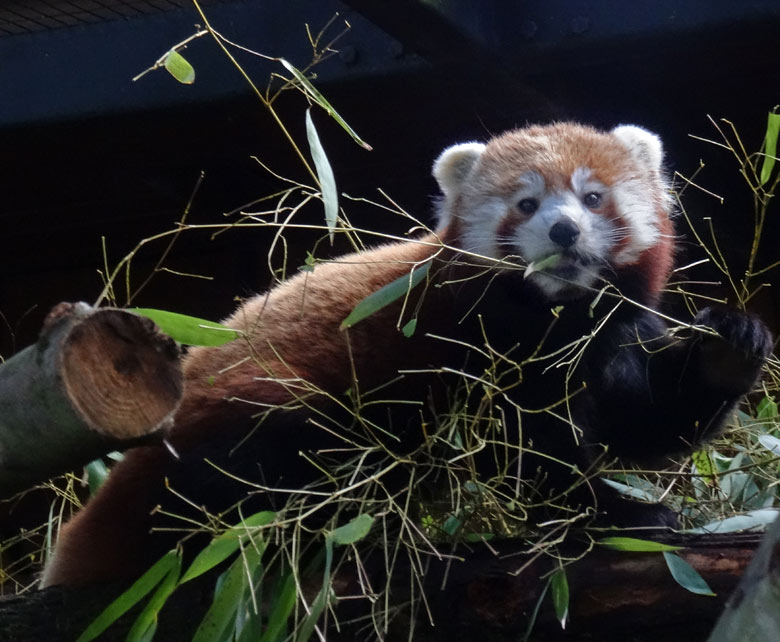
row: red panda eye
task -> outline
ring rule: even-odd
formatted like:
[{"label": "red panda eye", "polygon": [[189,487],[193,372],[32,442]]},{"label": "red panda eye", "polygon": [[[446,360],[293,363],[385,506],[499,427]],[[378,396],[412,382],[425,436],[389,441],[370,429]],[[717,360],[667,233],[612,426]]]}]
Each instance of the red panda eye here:
[{"label": "red panda eye", "polygon": [[538,200],[531,198],[524,198],[518,202],[517,206],[520,211],[525,214],[530,215],[534,213],[538,210],[539,206]]},{"label": "red panda eye", "polygon": [[602,197],[600,193],[596,192],[592,192],[587,194],[586,194],[583,200],[584,204],[589,208],[596,208],[600,206],[602,201]]}]

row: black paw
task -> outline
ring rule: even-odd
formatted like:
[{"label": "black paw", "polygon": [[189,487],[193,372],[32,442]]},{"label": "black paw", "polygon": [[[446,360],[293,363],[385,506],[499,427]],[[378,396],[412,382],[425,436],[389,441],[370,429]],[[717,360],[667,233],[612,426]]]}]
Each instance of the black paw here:
[{"label": "black paw", "polygon": [[694,319],[694,324],[713,329],[720,336],[700,335],[698,339],[698,355],[700,372],[710,386],[730,396],[738,397],[750,391],[758,380],[763,363],[772,351],[773,343],[772,335],[761,320],[743,313],[725,308],[708,307],[701,310]]}]

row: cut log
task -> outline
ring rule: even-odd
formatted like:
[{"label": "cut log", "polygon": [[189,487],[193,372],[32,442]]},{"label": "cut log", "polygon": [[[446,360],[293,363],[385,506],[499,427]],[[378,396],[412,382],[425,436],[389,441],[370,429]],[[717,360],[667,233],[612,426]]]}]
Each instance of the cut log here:
[{"label": "cut log", "polygon": [[108,308],[94,309],[83,303],[61,303],[50,312],[37,343],[16,354],[0,366],[0,497],[5,497],[55,475],[76,468],[109,451],[137,445],[171,421],[180,401],[183,386],[178,347],[174,341],[159,332],[152,321],[127,311]]}]

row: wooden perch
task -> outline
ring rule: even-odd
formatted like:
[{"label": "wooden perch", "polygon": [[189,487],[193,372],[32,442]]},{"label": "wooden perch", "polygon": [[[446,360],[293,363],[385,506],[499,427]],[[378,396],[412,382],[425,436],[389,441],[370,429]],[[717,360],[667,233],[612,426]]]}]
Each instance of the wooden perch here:
[{"label": "wooden perch", "polygon": [[[676,584],[661,553],[629,553],[596,548],[579,560],[566,566],[570,597],[569,618],[564,630],[557,620],[549,592],[538,602],[548,576],[558,567],[557,560],[544,556],[515,574],[526,563],[526,556],[513,555],[511,541],[497,545],[498,557],[482,553],[470,556],[463,564],[450,566],[443,590],[429,595],[437,628],[420,636],[420,640],[464,639],[521,640],[537,603],[541,603],[531,639],[535,641],[591,640],[622,642],[668,641],[704,642],[725,603],[751,559],[761,534],[652,537],[685,548],[678,553],[704,577],[716,596],[696,595]],[[580,556],[576,550],[571,550],[571,557]],[[422,634],[426,627],[417,625]]]},{"label": "wooden perch", "polygon": [[[532,636],[534,642],[586,641],[613,642],[704,642],[761,538],[759,534],[732,535],[678,536],[669,541],[687,547],[679,553],[703,575],[717,597],[690,594],[673,580],[661,553],[625,553],[597,548],[566,568],[570,589],[570,618],[564,631],[556,619],[549,593],[543,597]],[[527,543],[508,540],[495,545],[496,555],[482,548],[459,560],[430,560],[423,579],[427,604],[415,601],[416,621],[413,626],[406,606],[391,619],[386,642],[408,642],[412,626],[414,642],[467,641],[516,642],[523,639],[549,573],[557,567],[557,561],[545,555],[527,566]],[[75,639],[123,587],[95,587],[87,589],[65,589],[54,587],[24,596],[0,599],[0,641]],[[213,597],[213,582],[192,582],[175,592],[161,613],[156,638],[168,642],[189,642]],[[373,638],[365,618],[369,601],[354,599],[367,578],[376,585],[382,585],[382,572],[368,566],[360,577],[354,570],[341,569],[334,581],[335,594],[353,597],[333,604],[342,625],[339,632],[329,629],[326,640],[333,642]],[[408,564],[400,558],[392,575],[391,602],[405,603],[412,585],[419,599],[419,591]],[[99,637],[106,642],[125,640],[139,609],[134,610]],[[380,614],[374,621],[381,625],[384,620]],[[351,625],[350,616],[359,617]]]},{"label": "wooden perch", "polygon": [[94,309],[83,303],[61,303],[50,312],[37,343],[16,354],[0,366],[0,497],[4,497],[57,474],[74,469],[111,450],[137,444],[172,420],[182,395],[182,380],[178,349],[174,341],[162,334],[150,320],[120,309]]}]

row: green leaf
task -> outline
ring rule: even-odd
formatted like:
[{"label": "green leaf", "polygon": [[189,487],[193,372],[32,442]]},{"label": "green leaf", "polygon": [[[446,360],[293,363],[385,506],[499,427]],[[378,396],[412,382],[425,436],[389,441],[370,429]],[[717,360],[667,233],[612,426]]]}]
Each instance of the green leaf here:
[{"label": "green leaf", "polygon": [[365,149],[372,150],[371,146],[360,138],[357,134],[336,111],[323,95],[314,86],[305,75],[286,60],[280,58],[279,61],[296,79],[300,84],[304,91],[338,123],[352,138],[355,142]]},{"label": "green leaf", "polygon": [[87,480],[90,496],[94,496],[97,491],[107,478],[109,473],[109,469],[101,459],[96,459],[85,466],[85,471],[87,476]]},{"label": "green leaf", "polygon": [[694,533],[724,533],[740,531],[745,531],[764,527],[774,522],[778,515],[778,509],[759,509],[747,512],[743,515],[739,515],[712,522],[700,527],[686,530],[685,532]]},{"label": "green leaf", "polygon": [[556,616],[561,625],[561,629],[565,629],[566,623],[568,618],[569,604],[569,588],[565,570],[560,567],[551,577],[551,596],[553,600]]},{"label": "green leaf", "polygon": [[401,330],[403,335],[407,338],[410,338],[414,333],[416,329],[417,322],[417,318],[413,318],[403,326]]},{"label": "green leaf", "polygon": [[304,265],[298,268],[300,271],[313,272],[316,265],[316,260],[311,252],[307,251],[307,254]]},{"label": "green leaf", "polygon": [[144,642],[151,639],[157,627],[158,617],[160,611],[177,586],[181,568],[181,558],[177,556],[176,562],[162,581],[146,606],[136,619],[126,639],[127,642]]},{"label": "green leaf", "polygon": [[682,547],[664,544],[657,542],[635,538],[627,537],[620,537],[616,536],[603,538],[597,541],[597,544],[613,550],[629,552],[663,552],[680,550]]},{"label": "green leaf", "polygon": [[185,84],[193,84],[195,79],[195,71],[189,62],[180,54],[176,50],[171,50],[166,55],[164,61],[164,67],[178,82]]},{"label": "green leaf", "polygon": [[327,540],[332,542],[337,545],[345,545],[354,543],[364,538],[370,530],[374,522],[374,517],[364,513],[359,515],[346,524],[330,532],[327,536]]},{"label": "green leaf", "polygon": [[283,586],[276,599],[271,612],[268,618],[267,626],[259,642],[275,642],[285,630],[287,622],[295,606],[297,595],[297,587],[294,575],[290,572],[285,579]]},{"label": "green leaf", "polygon": [[641,488],[639,488],[613,480],[605,478],[601,480],[608,485],[614,488],[619,492],[623,494],[643,501],[652,503],[658,500],[657,494]]},{"label": "green leaf", "polygon": [[696,451],[692,455],[692,460],[696,468],[696,473],[708,482],[712,480],[714,469],[713,463],[710,457],[709,451],[705,449]]},{"label": "green leaf", "polygon": [[239,524],[215,538],[196,556],[182,578],[180,584],[184,583],[201,575],[216,566],[238,550],[241,541],[247,534],[245,529],[267,525],[275,518],[276,514],[271,511],[263,511],[246,518]]},{"label": "green leaf", "polygon": [[252,570],[260,563],[263,550],[257,550],[251,545],[244,549],[243,555],[236,559],[227,571],[223,574],[221,583],[215,593],[213,601],[197,630],[191,642],[213,642],[224,639],[230,627],[235,621],[236,615],[246,589],[252,588],[248,586],[247,569]]},{"label": "green leaf", "polygon": [[104,609],[78,638],[76,642],[88,642],[96,638],[108,628],[114,622],[139,602],[163,580],[176,565],[180,564],[180,559],[176,551],[169,551],[147,571],[129,588]]},{"label": "green leaf", "polygon": [[443,523],[441,527],[441,530],[448,535],[453,536],[458,532],[462,525],[462,520],[454,515],[449,515]]},{"label": "green leaf", "polygon": [[478,542],[489,541],[494,538],[494,533],[470,533],[464,536],[465,541],[477,543]]},{"label": "green leaf", "polygon": [[777,404],[771,396],[764,396],[759,402],[756,407],[756,418],[763,420],[775,419],[778,415],[778,408]]},{"label": "green leaf", "polygon": [[762,446],[773,453],[776,456],[780,456],[780,439],[771,435],[763,434],[764,435],[759,435],[757,439]]},{"label": "green leaf", "polygon": [[338,195],[333,172],[311,117],[311,109],[306,110],[306,128],[308,141],[320,184],[325,212],[325,219],[332,245],[338,216]]},{"label": "green leaf", "polygon": [[548,578],[537,600],[531,615],[528,619],[526,630],[521,642],[529,642],[532,633],[536,623],[541,605],[551,584],[550,578]]},{"label": "green leaf", "polygon": [[327,604],[327,600],[330,590],[330,581],[327,585],[322,588],[312,604],[310,612],[300,627],[298,637],[296,638],[297,642],[305,642],[311,638],[315,626],[322,612]]},{"label": "green leaf", "polygon": [[763,147],[762,149],[764,154],[761,171],[760,178],[761,185],[766,184],[770,178],[776,161],[778,136],[780,132],[780,114],[773,112],[768,113],[767,127]]},{"label": "green leaf", "polygon": [[424,264],[414,267],[410,274],[404,275],[394,280],[358,302],[350,313],[341,323],[341,329],[348,328],[368,317],[404,296],[421,282],[427,276],[432,262],[428,261]]},{"label": "green leaf", "polygon": [[523,275],[525,279],[535,272],[555,267],[562,259],[564,255],[557,253],[546,257],[538,261],[533,261],[528,264]]},{"label": "green leaf", "polygon": [[143,308],[129,308],[130,311],[150,319],[159,327],[161,331],[180,343],[195,346],[220,346],[233,340],[239,336],[239,332],[221,324],[189,316],[162,310]]},{"label": "green leaf", "polygon": [[684,588],[691,592],[702,595],[715,596],[706,582],[696,570],[687,562],[674,553],[664,552],[663,554],[673,578]]},{"label": "green leaf", "polygon": [[333,555],[333,541],[330,537],[326,537],[325,544],[325,565],[323,583],[322,587],[311,606],[309,613],[302,623],[298,631],[296,642],[307,642],[311,636],[319,617],[327,604],[331,589],[331,577],[330,577]]},{"label": "green leaf", "polygon": [[366,536],[374,523],[374,518],[367,514],[360,514],[345,525],[335,529],[328,534],[325,539],[325,566],[322,587],[311,606],[309,613],[300,626],[296,640],[298,642],[306,642],[310,637],[322,612],[327,605],[331,590],[331,571],[334,545],[342,545],[353,544]]},{"label": "green leaf", "polygon": [[135,642],[151,642],[153,639],[157,629],[157,620],[153,620],[150,624],[147,630],[145,631],[136,638]]}]

